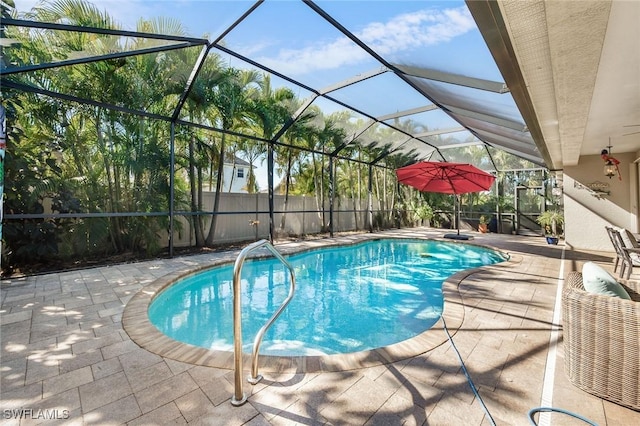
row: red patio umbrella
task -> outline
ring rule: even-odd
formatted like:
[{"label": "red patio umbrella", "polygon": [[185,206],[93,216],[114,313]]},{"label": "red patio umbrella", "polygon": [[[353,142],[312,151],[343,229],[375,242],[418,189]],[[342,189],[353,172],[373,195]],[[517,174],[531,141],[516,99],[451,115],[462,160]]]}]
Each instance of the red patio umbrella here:
[{"label": "red patio umbrella", "polygon": [[[465,193],[478,192],[489,190],[495,180],[494,176],[470,164],[462,163],[436,162],[420,162],[397,169],[396,174],[399,182],[412,186],[423,192],[431,192],[451,194],[456,195]],[[457,226],[458,230],[459,235],[459,226]]]},{"label": "red patio umbrella", "polygon": [[495,179],[494,176],[470,164],[460,163],[436,162],[419,162],[396,170],[397,177],[399,182],[412,186],[424,192],[431,192],[453,194],[459,194],[484,191],[489,190]]}]

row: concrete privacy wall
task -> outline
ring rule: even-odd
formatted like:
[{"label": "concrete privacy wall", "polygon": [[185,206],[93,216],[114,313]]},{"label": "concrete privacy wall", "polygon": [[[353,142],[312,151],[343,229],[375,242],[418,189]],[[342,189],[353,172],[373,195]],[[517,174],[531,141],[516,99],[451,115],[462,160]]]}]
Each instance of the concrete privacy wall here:
[{"label": "concrete privacy wall", "polygon": [[[220,206],[220,213],[216,226],[215,239],[216,243],[225,243],[255,240],[263,238],[269,239],[269,215],[268,194],[221,193]],[[322,214],[315,211],[323,209],[318,206],[315,198],[307,196],[289,196],[284,228],[280,229],[281,223],[284,213],[274,213],[274,227],[280,235],[292,235],[313,234],[322,232]],[[362,210],[367,210],[367,199],[356,202],[354,213],[354,202],[350,199],[337,199],[334,203],[334,232],[368,229],[367,212]],[[175,232],[174,243],[175,247],[182,247],[195,245],[195,237],[186,216],[178,216],[177,220],[182,224],[181,230]],[[215,193],[207,192],[204,195],[204,211],[212,212]],[[274,195],[274,211],[284,211],[284,195]],[[329,224],[329,203],[325,200],[325,224]],[[204,220],[205,235],[208,231],[211,215]],[[380,209],[379,202],[374,199],[373,204],[374,212]],[[298,211],[313,211],[314,212],[302,213]],[[225,212],[237,212],[230,214],[225,214]]]},{"label": "concrete privacy wall", "polygon": [[[637,153],[613,154],[620,162],[621,181],[617,176],[610,179],[604,176],[603,172],[604,162],[600,156],[581,156],[578,165],[564,168],[563,186],[565,218],[565,242],[573,248],[606,251],[614,251],[605,229],[605,225],[611,225],[626,228],[633,232],[638,232],[638,164],[634,162],[638,157]],[[588,187],[600,183],[608,185],[609,195],[595,193]]]}]

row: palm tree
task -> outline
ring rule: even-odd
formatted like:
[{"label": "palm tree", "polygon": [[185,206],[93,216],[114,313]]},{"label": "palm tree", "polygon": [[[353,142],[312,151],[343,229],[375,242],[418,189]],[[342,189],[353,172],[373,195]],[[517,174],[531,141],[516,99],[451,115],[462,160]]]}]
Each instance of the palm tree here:
[{"label": "palm tree", "polygon": [[[195,128],[189,128],[185,135],[187,139],[186,154],[187,170],[190,192],[190,209],[193,214],[191,218],[197,248],[205,245],[204,225],[202,217],[199,213],[203,211],[203,190],[204,184],[203,169],[211,167],[213,155],[213,150],[205,141],[207,137],[207,133]],[[210,54],[206,59],[197,77],[193,82],[182,111],[185,118],[188,122],[211,124],[217,121],[218,109],[212,108],[209,101],[213,96],[214,83],[222,78],[223,72],[220,56]],[[178,51],[176,56],[178,60],[175,67],[177,71],[168,79],[176,94],[181,93],[188,83],[193,65],[200,53],[197,49],[183,49]]]},{"label": "palm tree", "polygon": [[[283,213],[281,217],[280,229],[284,231],[286,223],[286,218],[292,179],[292,172],[294,167],[300,159],[302,150],[291,149],[291,146],[298,145],[302,147],[309,144],[308,140],[312,140],[316,130],[313,123],[317,115],[317,110],[313,109],[308,109],[303,112],[287,130],[282,137],[289,146],[279,149],[280,153],[278,157],[279,161],[280,172],[284,175],[284,192]],[[297,100],[289,103],[290,111],[295,111],[299,109],[303,102]]]},{"label": "palm tree", "polygon": [[[93,166],[84,166],[86,139],[90,142],[97,138],[86,129],[91,129],[91,124],[78,128],[76,124],[84,124],[91,109],[24,93],[15,95],[9,102],[13,106],[12,111],[20,111],[12,121],[15,129],[21,129],[12,141],[20,141],[12,152],[20,161],[13,161],[7,171],[9,175],[18,171],[8,202],[14,212],[41,213],[42,198],[46,196],[53,200],[52,208],[62,212],[77,212],[89,205],[90,197],[95,196],[99,201],[104,199],[98,185],[98,176]],[[11,28],[11,37],[21,40],[20,45],[7,51],[9,61],[16,63],[30,63],[34,61],[49,61],[92,47],[96,53],[102,53],[106,37],[93,34],[74,34],[67,32],[39,31]],[[109,16],[88,3],[77,1],[59,1],[45,4],[25,15],[28,19],[50,22],[62,22],[104,28],[117,28]],[[81,226],[83,221],[74,222],[63,219],[50,220],[34,219],[22,223],[34,229],[22,235],[40,235],[48,241],[22,241],[17,248],[13,243],[13,254],[28,254],[28,262],[32,263],[38,258],[34,254],[50,253],[49,248],[60,255],[58,244],[67,235],[74,235],[70,226]],[[56,91],[69,92],[74,83],[74,72],[81,68],[91,69],[79,66],[58,69],[54,72],[33,72],[16,77],[28,83]],[[78,176],[89,181],[84,196],[78,192],[84,187],[76,184]],[[65,155],[84,161],[64,162]],[[31,148],[36,148],[37,156],[30,155]],[[33,178],[33,184],[20,186]],[[94,79],[88,72],[83,78]],[[25,169],[18,165],[21,161],[25,162]],[[90,188],[98,189],[93,193]]]},{"label": "palm tree", "polygon": [[[289,88],[282,88],[274,90],[271,85],[271,81],[269,75],[263,75],[257,89],[257,93],[250,97],[248,108],[249,113],[248,117],[249,121],[248,125],[255,129],[256,134],[267,140],[272,140],[276,133],[277,129],[282,128],[291,117],[290,109],[286,105],[296,98],[294,94]],[[273,175],[273,162],[269,161],[267,165],[270,175]],[[271,142],[266,148],[268,154],[273,152],[273,145]],[[269,191],[273,190],[273,182],[269,182]],[[273,232],[273,224],[270,219],[270,232]]]},{"label": "palm tree", "polygon": [[[223,73],[221,78],[213,90],[211,101],[218,111],[221,128],[225,131],[229,131],[246,116],[249,106],[249,100],[248,95],[255,92],[248,90],[250,85],[258,83],[260,75],[256,71],[250,70],[242,71],[228,67]],[[206,240],[206,245],[212,245],[214,241],[222,185],[226,138],[226,133],[223,132],[221,136],[217,171],[216,190],[214,201],[212,221],[210,227]]]},{"label": "palm tree", "polygon": [[[348,125],[351,116],[350,112],[336,112],[327,117],[324,117],[324,126],[315,135],[316,142],[315,146],[311,147],[324,152],[333,151],[345,141],[346,135],[345,129]],[[324,156],[320,160],[320,164],[318,165],[315,157],[315,153],[312,152],[312,175],[315,200],[318,213],[321,217],[323,230],[327,223],[324,211],[325,199],[325,195],[328,189],[328,182],[324,172]],[[320,170],[318,174],[318,166]]]},{"label": "palm tree", "polygon": [[240,153],[242,153],[249,164],[249,169],[247,179],[246,191],[251,194],[259,192],[259,188],[254,170],[256,163],[260,157],[264,155],[264,144],[248,139],[242,139],[238,144],[238,149]]},{"label": "palm tree", "polygon": [[[168,204],[168,150],[166,144],[168,128],[155,122],[121,114],[105,108],[57,102],[63,161],[60,166],[68,180],[83,179],[86,185],[78,185],[74,190],[86,209],[103,212],[164,211]],[[109,103],[165,114],[172,110],[163,86],[152,83],[164,79],[175,70],[168,67],[175,52],[164,55],[144,55],[133,58],[98,62],[60,68],[52,72],[37,72],[23,75],[36,83],[54,91],[75,94]],[[26,51],[38,48],[34,44],[41,43],[40,52],[55,51],[57,56],[64,57],[76,51],[90,51],[96,55],[114,51],[145,48],[155,42],[145,39],[132,39],[122,40],[112,36],[84,33],[41,31]],[[110,240],[114,250],[154,251],[158,242],[157,232],[165,227],[166,218],[115,216],[108,219]],[[88,3],[76,0],[63,0],[41,5],[28,15],[33,19],[104,28],[118,28],[110,16]],[[175,20],[140,21],[139,30],[184,34]]]}]

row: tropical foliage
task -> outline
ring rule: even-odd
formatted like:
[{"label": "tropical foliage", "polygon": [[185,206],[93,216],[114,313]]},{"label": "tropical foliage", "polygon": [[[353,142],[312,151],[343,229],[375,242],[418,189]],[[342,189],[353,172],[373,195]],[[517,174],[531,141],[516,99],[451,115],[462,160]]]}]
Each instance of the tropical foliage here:
[{"label": "tropical foliage", "polygon": [[545,234],[550,236],[557,237],[563,233],[564,218],[563,211],[556,209],[551,209],[546,211],[539,215],[536,221],[542,226]]},{"label": "tropical foliage", "polygon": [[[328,114],[313,106],[296,116],[304,102],[287,86],[275,87],[269,74],[230,66],[220,55],[209,51],[196,79],[191,82],[191,72],[204,48],[193,47],[42,69],[11,75],[11,81],[36,90],[3,89],[0,101],[7,111],[8,130],[5,185],[5,220],[3,236],[3,268],[7,270],[70,259],[78,260],[115,255],[151,256],[167,248],[162,239],[172,225],[181,231],[178,222],[171,224],[167,213],[172,207],[188,218],[188,226],[196,247],[215,246],[224,162],[242,158],[250,163],[247,193],[259,191],[254,168],[265,163],[283,180],[275,186],[284,197],[284,212],[277,227],[285,229],[290,195],[312,195],[322,227],[328,229],[327,201],[333,197],[349,201],[337,208],[353,213],[357,230],[366,228],[358,212],[366,204],[370,191],[381,207],[374,213],[374,226],[406,225],[413,205],[434,211],[452,209],[452,198],[438,194],[424,194],[396,184],[394,169],[412,160],[409,156],[389,156],[386,148],[367,146],[366,140],[390,139],[384,126],[373,127],[368,134],[358,133],[367,123],[344,110]],[[152,50],[164,42],[150,38],[120,37],[93,33],[6,27],[4,37],[15,42],[3,52],[5,63],[13,67],[137,50]],[[105,12],[82,0],[58,0],[43,3],[19,18],[118,30],[118,24]],[[170,19],[139,20],[137,31],[148,33],[186,35],[181,23]],[[471,146],[457,151],[452,161],[480,156],[487,151]],[[489,195],[468,195],[467,205],[491,205]],[[213,210],[205,210],[203,191],[215,192]],[[12,14],[10,0],[1,3],[3,17]],[[517,166],[518,158],[505,156],[502,164]]]}]

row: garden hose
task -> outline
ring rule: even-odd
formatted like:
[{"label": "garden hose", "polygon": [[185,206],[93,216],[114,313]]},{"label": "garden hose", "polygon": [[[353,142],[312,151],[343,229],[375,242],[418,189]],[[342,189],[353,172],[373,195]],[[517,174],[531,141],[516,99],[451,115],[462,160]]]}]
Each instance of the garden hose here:
[{"label": "garden hose", "polygon": [[[474,394],[480,403],[487,416],[487,418],[492,426],[497,426],[487,407],[474,384],[471,377],[459,352],[453,341],[452,337],[447,329],[445,319],[441,318],[443,322],[443,328],[453,349],[457,356],[463,371],[467,379],[468,383]],[[598,426],[598,424],[578,414],[561,408],[545,407],[538,407],[530,410],[528,413],[529,420],[531,425],[538,426],[534,418],[535,415],[540,412],[554,412],[568,415],[584,422],[592,426]]]},{"label": "garden hose", "polygon": [[473,392],[479,401],[485,412],[489,421],[492,426],[496,426],[496,424],[484,402],[476,388],[468,372],[460,354],[458,350],[453,341],[452,337],[449,332],[446,326],[446,323],[443,317],[441,317],[443,323],[443,327],[445,331],[453,349],[457,356],[462,367],[462,369]]},{"label": "garden hose", "polygon": [[565,414],[580,420],[590,425],[594,426],[598,426],[598,424],[580,415],[570,411],[558,408],[548,407],[538,407],[530,410],[528,414],[529,418],[530,424],[534,426],[538,426],[534,419],[535,414],[539,412],[555,412]]}]

